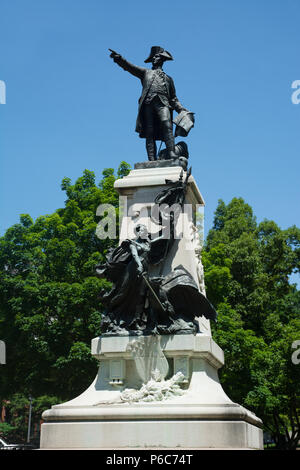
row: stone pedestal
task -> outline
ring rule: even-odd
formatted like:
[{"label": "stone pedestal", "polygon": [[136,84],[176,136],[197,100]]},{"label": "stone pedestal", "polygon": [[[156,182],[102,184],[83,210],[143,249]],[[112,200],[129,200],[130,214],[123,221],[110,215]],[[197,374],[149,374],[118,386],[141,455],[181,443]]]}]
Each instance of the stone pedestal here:
[{"label": "stone pedestal", "polygon": [[[210,448],[262,449],[262,438],[261,421],[252,413],[229,399],[219,383],[217,369],[223,365],[223,352],[208,334],[151,337],[99,337],[92,340],[92,354],[100,360],[99,372],[93,384],[80,396],[66,403],[54,406],[43,414],[44,423],[42,427],[41,448],[48,449],[59,448],[69,449],[176,448],[193,449]],[[125,389],[132,388],[137,390],[141,387],[143,370],[149,370],[161,364],[164,358],[167,362],[165,382],[180,371],[182,375],[181,389],[183,394],[159,401],[122,401],[122,395]],[[137,341],[141,347],[138,351],[132,347]]]}]

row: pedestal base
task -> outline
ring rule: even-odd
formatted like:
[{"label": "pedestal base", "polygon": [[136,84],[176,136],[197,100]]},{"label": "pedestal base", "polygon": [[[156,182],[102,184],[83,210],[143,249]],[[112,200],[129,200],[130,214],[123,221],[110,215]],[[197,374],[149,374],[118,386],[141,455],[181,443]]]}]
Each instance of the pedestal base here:
[{"label": "pedestal base", "polygon": [[41,447],[47,449],[152,449],[230,449],[263,449],[261,430],[253,425],[240,421],[205,420],[201,421],[185,420],[169,421],[160,420],[144,421],[91,422],[48,423],[43,425],[43,441]]},{"label": "pedestal base", "polygon": [[[217,369],[223,365],[223,352],[209,335],[198,334],[141,338],[137,337],[105,337],[95,338],[92,342],[92,352],[100,361],[99,372],[93,384],[82,395],[71,401],[54,407],[43,414],[44,423],[42,426],[41,449],[128,449],[132,448],[191,449],[211,448],[242,449],[259,449],[263,447],[261,421],[252,413],[230,400],[223,390],[218,379]],[[122,401],[124,390],[130,388],[138,390],[146,376],[140,378],[144,371],[161,364],[167,379],[180,371],[184,379],[180,386],[183,394],[159,401]],[[135,341],[144,343],[143,355],[133,355],[133,346]],[[164,358],[168,364],[169,372],[165,367]]]}]

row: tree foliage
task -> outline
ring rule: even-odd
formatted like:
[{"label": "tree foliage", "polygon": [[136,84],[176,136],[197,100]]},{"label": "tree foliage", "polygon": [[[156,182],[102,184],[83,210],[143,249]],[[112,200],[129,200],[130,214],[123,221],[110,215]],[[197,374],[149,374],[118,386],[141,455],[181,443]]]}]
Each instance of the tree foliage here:
[{"label": "tree foliage", "polygon": [[300,437],[299,417],[300,413],[300,366],[293,363],[291,359],[293,342],[300,339],[300,294],[295,285],[290,283],[290,274],[299,273],[300,265],[300,229],[294,226],[282,231],[273,221],[265,220],[258,224],[250,206],[240,198],[235,198],[227,205],[220,199],[215,215],[213,227],[208,234],[203,254],[203,260],[208,298],[215,304],[219,313],[219,322],[213,333],[215,339],[225,352],[225,366],[221,373],[221,379],[225,389],[232,399],[252,409],[263,420],[265,427],[273,436],[278,447],[294,448]]},{"label": "tree foliage", "polygon": [[28,214],[20,215],[20,222],[9,228],[0,240],[0,338],[6,342],[7,364],[1,368],[0,383],[0,399],[10,400],[22,391],[24,401],[30,393],[33,397],[48,396],[57,396],[60,401],[77,396],[90,384],[91,378],[96,372],[96,363],[90,354],[90,340],[100,333],[101,307],[98,294],[110,284],[94,276],[95,266],[104,259],[107,250],[118,241],[108,239],[100,240],[95,233],[99,219],[96,215],[96,210],[99,204],[109,203],[118,209],[118,195],[113,186],[115,180],[127,174],[129,170],[129,165],[122,161],[116,177],[113,169],[105,169],[100,183],[96,184],[94,173],[86,169],[73,185],[69,178],[64,178],[61,186],[66,195],[65,206],[57,210],[52,214],[39,217],[34,221]]}]

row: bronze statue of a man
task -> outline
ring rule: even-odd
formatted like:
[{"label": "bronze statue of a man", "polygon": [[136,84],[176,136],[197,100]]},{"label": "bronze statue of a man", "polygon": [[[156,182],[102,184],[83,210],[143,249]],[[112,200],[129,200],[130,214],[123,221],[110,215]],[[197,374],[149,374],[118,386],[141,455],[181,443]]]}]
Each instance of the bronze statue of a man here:
[{"label": "bronze statue of a man", "polygon": [[168,60],[173,60],[171,54],[159,46],[152,46],[149,57],[143,62],[148,63],[152,63],[152,69],[148,69],[134,65],[127,61],[121,55],[110,49],[111,53],[110,57],[122,68],[141,80],[143,89],[139,102],[138,114],[136,124],[136,130],[141,138],[146,138],[146,148],[149,160],[157,160],[156,140],[164,141],[166,146],[166,158],[176,158],[172,121],[172,113],[174,109],[179,113],[187,110],[182,106],[177,97],[173,80],[162,69],[164,62]]}]

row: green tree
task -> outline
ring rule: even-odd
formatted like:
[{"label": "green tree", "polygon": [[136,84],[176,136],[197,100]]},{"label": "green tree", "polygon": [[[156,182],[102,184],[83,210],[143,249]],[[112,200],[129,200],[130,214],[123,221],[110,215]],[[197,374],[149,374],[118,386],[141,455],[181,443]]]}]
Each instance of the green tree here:
[{"label": "green tree", "polygon": [[9,424],[5,422],[0,422],[0,437],[4,439],[5,440],[10,440],[10,438],[14,435],[16,428],[10,424]]},{"label": "green tree", "polygon": [[118,195],[113,186],[115,180],[127,174],[130,168],[128,164],[122,161],[116,177],[113,169],[106,169],[100,182],[96,185],[94,172],[85,170],[73,185],[69,178],[64,178],[61,186],[67,197],[63,208],[57,210],[52,214],[39,217],[34,222],[28,214],[21,215],[20,222],[9,228],[0,240],[0,338],[6,342],[7,364],[1,368],[0,383],[0,400],[10,400],[14,407],[12,398],[22,391],[23,400],[30,395],[36,398],[46,396],[56,396],[61,401],[77,396],[89,385],[97,369],[96,361],[90,356],[90,344],[91,338],[100,334],[101,306],[99,295],[100,291],[109,287],[109,282],[95,277],[95,266],[104,261],[106,251],[118,241],[108,239],[100,240],[95,233],[99,219],[96,215],[97,207],[101,204],[110,204],[118,210]]},{"label": "green tree", "polygon": [[263,420],[265,428],[274,436],[277,447],[294,449],[300,437],[299,417],[300,413],[299,379],[300,367],[292,363],[292,342],[300,338],[299,314],[300,310],[300,292],[289,280],[291,274],[300,272],[300,229],[294,226],[282,231],[273,221],[265,220],[258,224],[250,206],[240,198],[234,198],[227,206],[221,199],[216,210],[213,228],[209,231],[203,253],[203,260],[208,298],[213,302],[219,313],[218,325],[213,330],[214,337],[225,353],[225,366],[220,375],[223,386],[232,399],[252,409]]}]

